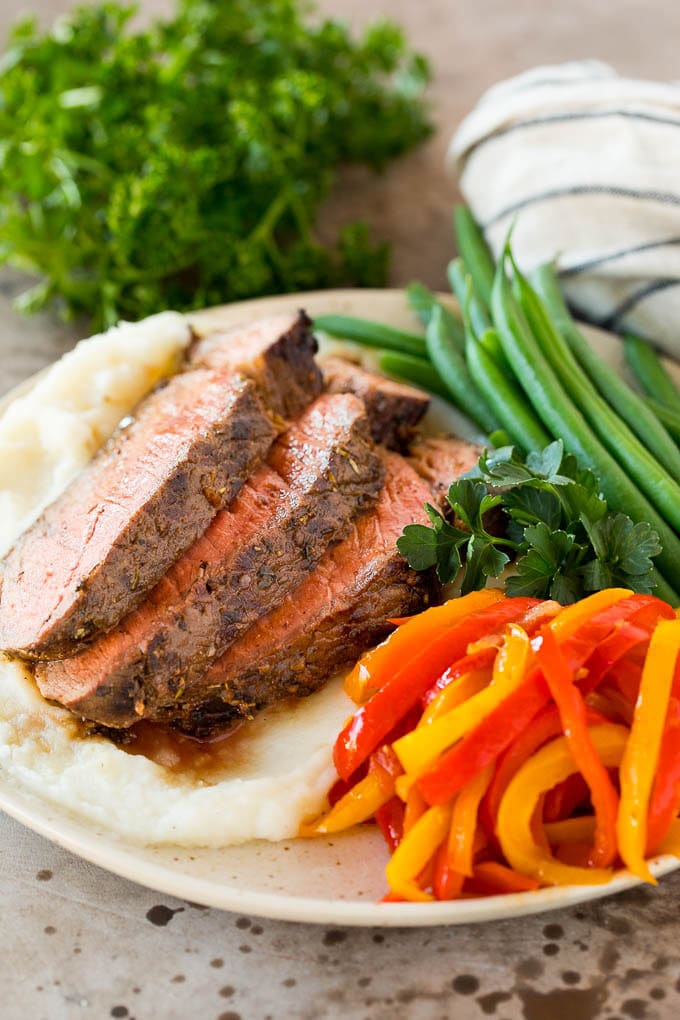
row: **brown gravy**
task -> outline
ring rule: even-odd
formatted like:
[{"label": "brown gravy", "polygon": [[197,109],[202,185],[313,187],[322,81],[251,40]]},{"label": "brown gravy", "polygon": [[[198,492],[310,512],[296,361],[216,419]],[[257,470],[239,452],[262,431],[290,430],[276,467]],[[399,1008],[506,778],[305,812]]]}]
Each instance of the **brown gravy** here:
[{"label": "brown gravy", "polygon": [[168,726],[158,723],[141,721],[129,729],[118,739],[111,733],[112,738],[120,749],[130,754],[143,756],[174,773],[198,781],[210,781],[217,778],[226,768],[238,764],[242,757],[244,740],[248,729],[247,723],[239,723],[226,732],[207,740],[202,740],[180,733]]}]

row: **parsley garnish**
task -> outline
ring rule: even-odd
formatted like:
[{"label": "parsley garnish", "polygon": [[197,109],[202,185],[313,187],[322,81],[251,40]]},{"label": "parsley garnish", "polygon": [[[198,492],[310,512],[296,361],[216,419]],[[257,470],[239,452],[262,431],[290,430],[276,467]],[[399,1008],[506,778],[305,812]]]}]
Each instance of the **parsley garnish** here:
[{"label": "parsley garnish", "polygon": [[337,166],[362,163],[378,170],[425,138],[431,129],[421,95],[429,74],[424,58],[410,51],[397,25],[379,20],[355,40],[342,22],[308,18],[306,0],[178,0],[174,15],[147,28],[130,28],[135,7],[109,2],[81,7],[42,34],[33,18],[18,23],[0,63],[0,260],[43,278],[19,301],[22,309],[34,311],[57,299],[65,315],[89,315],[97,328],[123,318],[136,319],[164,308],[193,308],[270,293],[349,285],[380,286],[386,282],[388,247],[372,241],[361,223],[345,228],[335,244],[323,245],[314,232],[316,212],[332,187]]},{"label": "parsley garnish", "polygon": [[[448,497],[454,524],[429,503],[426,508],[431,525],[408,525],[396,545],[413,569],[422,570],[434,567],[441,582],[451,583],[463,566],[461,593],[484,587],[487,578],[497,578],[513,559],[516,573],[505,580],[507,595],[552,598],[567,605],[587,593],[612,586],[624,586],[641,593],[653,590],[653,558],[662,550],[658,535],[647,522],[634,524],[625,514],[610,512],[592,471],[579,469],[574,457],[565,453],[560,439],[524,458],[511,446],[484,452],[476,468],[450,486]],[[491,534],[485,523],[491,510],[504,521],[503,535]]]}]

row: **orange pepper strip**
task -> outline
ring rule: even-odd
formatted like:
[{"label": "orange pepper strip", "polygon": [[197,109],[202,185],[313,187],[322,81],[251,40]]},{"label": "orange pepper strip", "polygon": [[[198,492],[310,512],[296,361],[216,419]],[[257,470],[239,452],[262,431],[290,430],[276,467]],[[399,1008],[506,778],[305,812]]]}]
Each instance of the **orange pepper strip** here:
[{"label": "orange pepper strip", "polygon": [[448,840],[444,839],[436,854],[432,888],[436,899],[442,901],[448,901],[459,898],[461,894],[465,876],[459,872],[454,871],[450,865],[448,850]]},{"label": "orange pepper strip", "polygon": [[651,793],[657,768],[662,737],[680,644],[680,620],[660,622],[653,633],[645,659],[630,737],[620,769],[621,796],[617,828],[620,855],[631,872],[646,881],[656,882],[644,860],[647,840],[647,818]]},{"label": "orange pepper strip", "polygon": [[408,901],[430,902],[435,897],[421,889],[418,883],[419,876],[434,855],[449,830],[451,815],[451,805],[444,805],[428,809],[405,835],[386,867],[386,875],[390,891]]},{"label": "orange pepper strip", "polygon": [[394,794],[394,779],[381,771],[371,771],[329,809],[319,820],[301,825],[299,832],[299,837],[306,838],[343,831],[372,817],[379,808],[390,800]]},{"label": "orange pepper strip", "polygon": [[[536,879],[547,885],[590,884],[606,883],[613,877],[612,869],[576,867],[561,863],[548,853],[537,843],[531,827],[536,808],[545,792],[577,771],[566,737],[561,737],[544,746],[521,767],[511,781],[502,799],[498,815],[497,832],[503,854],[513,870]],[[589,731],[590,738],[604,766],[608,768],[618,766],[623,756],[629,734],[627,728],[613,724],[592,727]]]},{"label": "orange pepper strip", "polygon": [[424,774],[440,754],[471,730],[480,720],[506,699],[522,682],[530,652],[530,643],[526,632],[516,624],[509,624],[504,644],[496,656],[491,683],[483,690],[438,719],[405,735],[394,743],[393,748],[410,779],[418,778]]},{"label": "orange pepper strip", "polygon": [[472,887],[477,895],[493,895],[532,891],[538,888],[540,883],[535,879],[519,874],[501,863],[494,861],[485,861],[474,866]]},{"label": "orange pepper strip", "polygon": [[451,827],[448,840],[448,852],[450,865],[452,869],[466,876],[472,876],[473,870],[474,842],[480,803],[489,785],[493,772],[493,765],[489,765],[472,780],[456,797],[453,808]]},{"label": "orange pepper strip", "polygon": [[359,706],[376,691],[380,689],[385,681],[402,668],[407,660],[419,652],[437,637],[459,623],[464,617],[501,599],[504,594],[498,589],[485,589],[462,598],[452,599],[440,606],[433,607],[413,617],[400,626],[379,645],[362,656],[346,678],[344,688],[349,697]]},{"label": "orange pepper strip", "polygon": [[610,588],[596,593],[568,606],[548,625],[559,642],[563,643],[575,635],[578,630],[593,617],[633,594],[631,590],[619,588]]},{"label": "orange pepper strip", "polygon": [[408,791],[405,801],[405,808],[403,826],[403,833],[405,834],[410,831],[419,819],[425,812],[428,806],[424,799],[415,786],[413,786]]},{"label": "orange pepper strip", "polygon": [[574,677],[551,629],[546,627],[542,633],[542,644],[535,654],[560,714],[562,725],[574,762],[588,785],[597,820],[592,862],[597,867],[609,867],[617,857],[617,826],[618,796],[607,771],[600,760],[590,738],[586,716],[586,708],[581,694],[574,682]]}]

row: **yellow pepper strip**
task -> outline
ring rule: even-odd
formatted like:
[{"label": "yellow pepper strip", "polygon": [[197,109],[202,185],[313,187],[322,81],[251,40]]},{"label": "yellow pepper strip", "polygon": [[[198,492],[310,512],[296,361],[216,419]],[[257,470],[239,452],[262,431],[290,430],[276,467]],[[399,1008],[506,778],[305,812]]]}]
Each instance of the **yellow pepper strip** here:
[{"label": "yellow pepper strip", "polygon": [[490,670],[481,670],[464,674],[444,688],[430,703],[425,710],[417,726],[428,725],[435,720],[471,698],[489,685],[491,677]]},{"label": "yellow pepper strip", "polygon": [[479,805],[490,783],[494,770],[494,765],[490,764],[459,792],[454,802],[448,844],[448,858],[451,868],[456,872],[471,877],[473,873],[473,862]]},{"label": "yellow pepper strip", "polygon": [[582,816],[544,824],[544,831],[549,844],[553,846],[564,843],[571,843],[592,842],[595,831],[595,825],[596,821],[594,816]]},{"label": "yellow pepper strip", "polygon": [[629,739],[620,769],[621,796],[617,822],[617,835],[621,857],[631,872],[646,881],[656,882],[645,861],[645,851],[647,836],[647,816],[677,657],[680,650],[680,620],[659,622],[652,635],[643,667],[639,692]]},{"label": "yellow pepper strip", "polygon": [[632,590],[620,588],[610,588],[595,593],[563,609],[548,625],[560,643],[567,641],[579,628],[593,617],[626,598],[632,594]]},{"label": "yellow pepper strip", "polygon": [[452,599],[440,606],[433,607],[413,617],[397,629],[382,643],[362,656],[345,680],[344,688],[349,697],[357,704],[365,702],[375,690],[381,687],[384,680],[402,668],[413,653],[428,645],[438,634],[448,630],[469,615],[485,608],[500,600],[504,593],[499,589],[484,589],[459,598]]},{"label": "yellow pepper strip", "polygon": [[439,755],[467,733],[519,686],[523,680],[530,651],[530,641],[525,631],[518,624],[509,624],[505,642],[495,658],[491,684],[465,702],[426,726],[420,727],[396,741],[393,748],[410,779],[417,779],[425,773]]},{"label": "yellow pepper strip", "polygon": [[430,808],[423,814],[405,836],[386,866],[386,875],[390,891],[404,900],[426,902],[432,901],[434,897],[421,889],[417,883],[417,878],[438,849],[440,845],[446,837],[451,821],[451,806],[447,804]]},{"label": "yellow pepper strip", "polygon": [[370,772],[340,799],[333,806],[329,811],[314,822],[302,824],[299,831],[299,837],[306,838],[343,831],[368,819],[394,795],[394,782],[384,771],[379,772]]},{"label": "yellow pepper strip", "polygon": [[[531,830],[532,817],[541,795],[576,771],[566,737],[560,737],[545,745],[523,764],[511,781],[502,799],[498,814],[496,831],[504,856],[514,871],[536,878],[546,885],[591,884],[607,883],[612,877],[613,871],[609,869],[578,867],[561,863],[539,846]],[[627,728],[613,724],[589,727],[589,733],[594,746],[605,767],[617,767],[621,761],[629,734]]]}]

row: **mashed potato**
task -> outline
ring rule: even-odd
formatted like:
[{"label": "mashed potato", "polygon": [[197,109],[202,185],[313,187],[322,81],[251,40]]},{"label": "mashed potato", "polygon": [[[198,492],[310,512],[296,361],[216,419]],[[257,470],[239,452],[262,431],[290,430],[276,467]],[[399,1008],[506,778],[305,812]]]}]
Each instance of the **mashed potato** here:
[{"label": "mashed potato", "polygon": [[[44,798],[138,843],[221,846],[258,838],[276,840],[294,836],[302,819],[320,810],[335,774],[331,759],[332,742],[351,707],[338,681],[305,701],[268,711],[240,730],[234,741],[235,752],[220,771],[204,781],[169,770],[141,756],[129,754],[103,737],[83,737],[78,724],[66,710],[45,703],[28,673],[20,664],[0,659],[0,768],[6,777]],[[29,391],[12,402],[0,418],[0,554],[70,482],[122,419],[157,381],[174,369],[191,335],[186,319],[174,313],[164,313],[134,325],[124,325],[82,343],[49,369]]]}]

